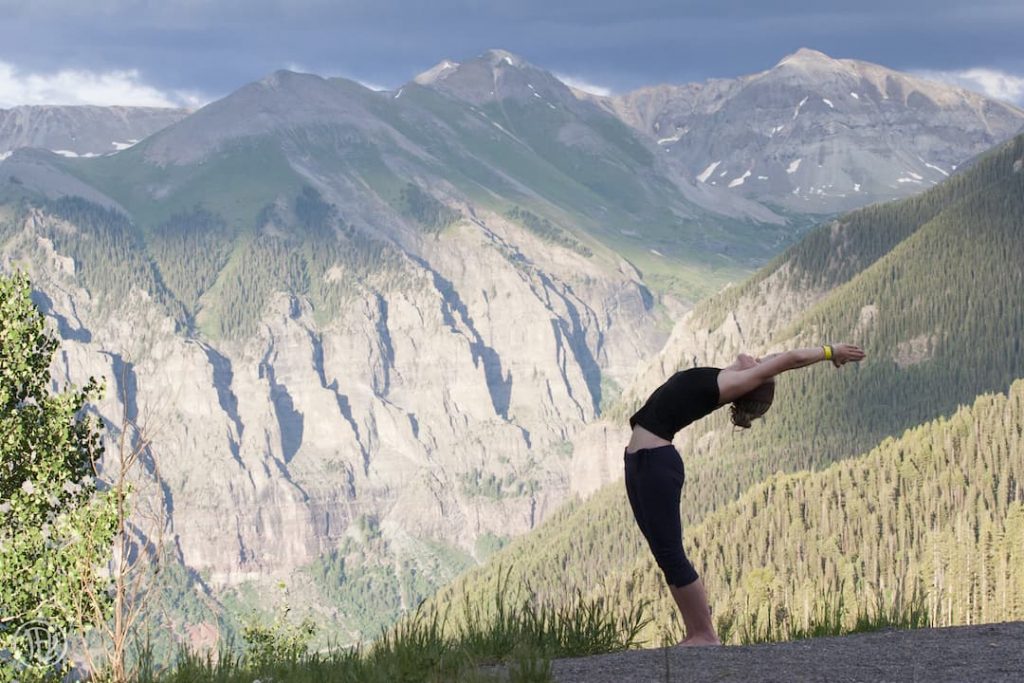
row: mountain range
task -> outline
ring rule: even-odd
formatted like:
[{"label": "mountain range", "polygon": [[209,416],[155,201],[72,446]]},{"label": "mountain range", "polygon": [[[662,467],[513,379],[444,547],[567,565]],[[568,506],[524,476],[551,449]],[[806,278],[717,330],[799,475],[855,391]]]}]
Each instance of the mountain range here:
[{"label": "mountain range", "polygon": [[[666,366],[698,355],[714,362],[743,343],[762,346],[845,277],[851,279],[946,204],[933,198],[967,181],[948,179],[908,219],[876,221],[870,209],[811,233],[783,262],[688,312],[694,302],[746,277],[831,211],[925,189],[920,165],[904,168],[913,152],[949,172],[1019,129],[1024,113],[1010,106],[897,74],[857,86],[867,109],[856,114],[857,137],[836,128],[835,143],[873,149],[871,156],[822,156],[822,169],[841,169],[847,178],[918,169],[921,183],[862,184],[861,192],[797,203],[789,185],[754,193],[755,173],[729,188],[746,170],[723,156],[725,177],[702,172],[719,157],[714,138],[762,128],[754,103],[832,94],[854,66],[802,51],[761,76],[690,88],[702,114],[680,118],[684,99],[645,100],[646,118],[623,113],[643,97],[594,99],[510,53],[494,50],[464,64],[445,62],[392,92],[374,92],[348,80],[282,71],[251,83],[114,154],[85,158],[22,147],[0,164],[0,263],[30,269],[38,301],[63,338],[54,376],[81,384],[90,374],[107,378],[109,391],[99,410],[117,434],[117,415],[152,423],[152,455],[171,522],[179,594],[236,614],[261,603],[260,591],[279,580],[287,582],[294,602],[338,623],[346,640],[369,635],[464,570],[542,522],[574,493],[588,493],[612,478],[621,441],[621,414]],[[752,160],[812,153],[832,117],[807,101],[783,141],[761,135],[744,148]],[[859,438],[851,427],[842,448],[854,455],[896,428],[891,421]],[[930,352],[932,332],[904,339],[909,358]],[[720,483],[708,510],[757,478]],[[697,129],[706,138],[703,156],[684,152]],[[810,439],[792,466],[808,463],[819,444]],[[666,144],[665,126],[694,127]],[[835,95],[835,121],[854,122]],[[75,137],[110,143],[104,130]],[[931,417],[923,403],[906,420]],[[738,293],[762,287],[766,301]],[[959,136],[949,120],[973,132]]]},{"label": "mountain range", "polygon": [[27,147],[47,149],[59,154],[71,157],[110,154],[127,148],[141,140],[187,116],[190,112],[186,110],[150,107],[29,105],[0,110],[0,159],[6,158],[13,150]]},{"label": "mountain range", "polygon": [[779,206],[795,212],[834,212],[914,194],[947,178],[964,162],[1020,130],[1022,110],[1010,104],[862,61],[832,58],[818,51],[801,49],[765,72],[742,77],[681,86],[656,86],[596,101],[657,142],[679,175],[703,185],[713,185],[772,206]]}]

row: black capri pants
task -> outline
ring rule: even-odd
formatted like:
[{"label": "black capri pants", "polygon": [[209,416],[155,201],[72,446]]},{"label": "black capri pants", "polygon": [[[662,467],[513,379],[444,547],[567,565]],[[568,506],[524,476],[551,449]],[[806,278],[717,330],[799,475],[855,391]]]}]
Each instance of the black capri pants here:
[{"label": "black capri pants", "polygon": [[697,580],[698,575],[683,551],[680,512],[681,489],[686,477],[682,459],[673,445],[625,453],[625,483],[628,497],[636,521],[669,585],[679,587],[685,586]]}]

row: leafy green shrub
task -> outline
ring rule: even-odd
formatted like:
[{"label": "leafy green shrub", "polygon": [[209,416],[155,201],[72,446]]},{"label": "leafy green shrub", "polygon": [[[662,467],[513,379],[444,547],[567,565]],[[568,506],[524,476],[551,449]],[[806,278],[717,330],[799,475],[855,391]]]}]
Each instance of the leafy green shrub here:
[{"label": "leafy green shrub", "polygon": [[293,664],[307,658],[309,653],[309,644],[316,632],[316,624],[308,617],[296,624],[289,619],[290,607],[283,606],[270,624],[265,624],[255,617],[243,627],[242,636],[246,646],[245,661],[254,670],[263,671],[282,663]]},{"label": "leafy green shrub", "polygon": [[0,274],[0,521],[0,646],[24,666],[19,674],[16,666],[0,666],[0,681],[13,681],[16,674],[23,678],[51,669],[61,670],[67,665],[51,651],[35,661],[31,645],[18,630],[35,622],[44,625],[51,638],[68,638],[76,629],[88,629],[106,619],[111,606],[107,593],[108,582],[101,572],[109,557],[116,519],[114,499],[96,491],[95,465],[103,450],[99,437],[100,422],[82,412],[87,402],[100,397],[103,388],[92,377],[85,387],[51,395],[49,365],[59,342],[45,329],[45,319],[31,301],[29,280],[19,273],[12,278]]}]

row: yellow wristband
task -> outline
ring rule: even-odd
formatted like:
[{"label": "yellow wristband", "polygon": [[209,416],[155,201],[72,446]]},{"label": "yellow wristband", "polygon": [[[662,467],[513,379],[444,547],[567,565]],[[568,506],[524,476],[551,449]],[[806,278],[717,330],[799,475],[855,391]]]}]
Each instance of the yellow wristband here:
[{"label": "yellow wristband", "polygon": [[832,360],[833,356],[833,348],[829,345],[824,345],[823,347],[825,360]]}]

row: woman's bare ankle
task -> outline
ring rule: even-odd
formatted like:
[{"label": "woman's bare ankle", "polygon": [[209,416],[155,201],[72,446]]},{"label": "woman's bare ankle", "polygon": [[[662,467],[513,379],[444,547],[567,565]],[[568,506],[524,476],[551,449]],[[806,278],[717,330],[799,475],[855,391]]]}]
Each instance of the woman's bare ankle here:
[{"label": "woman's bare ankle", "polygon": [[678,645],[683,647],[702,646],[721,646],[722,644],[717,635],[713,634],[694,634],[683,639]]},{"label": "woman's bare ankle", "polygon": [[681,613],[687,635],[679,644],[685,646],[698,646],[721,645],[715,629],[702,580],[698,578],[697,580],[685,586],[680,587],[670,585],[669,589]]}]

